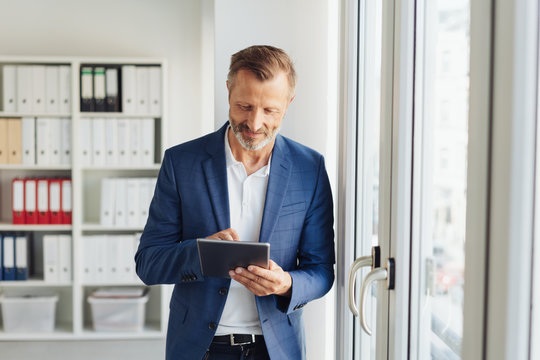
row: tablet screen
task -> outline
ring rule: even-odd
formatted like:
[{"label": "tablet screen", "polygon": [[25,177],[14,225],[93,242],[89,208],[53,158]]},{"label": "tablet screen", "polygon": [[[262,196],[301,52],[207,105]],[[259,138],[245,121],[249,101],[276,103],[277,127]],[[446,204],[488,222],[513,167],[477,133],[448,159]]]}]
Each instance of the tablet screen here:
[{"label": "tablet screen", "polygon": [[247,268],[250,265],[256,265],[264,268],[268,268],[270,244],[266,243],[233,241],[208,239],[197,239],[198,251],[203,275],[209,277],[215,277],[230,278],[229,274],[229,270],[239,267]]}]

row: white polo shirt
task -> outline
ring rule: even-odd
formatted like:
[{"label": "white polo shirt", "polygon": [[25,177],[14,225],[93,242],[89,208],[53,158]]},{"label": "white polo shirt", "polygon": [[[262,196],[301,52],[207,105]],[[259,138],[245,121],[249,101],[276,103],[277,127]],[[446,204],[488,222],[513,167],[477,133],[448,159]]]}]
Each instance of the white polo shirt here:
[{"label": "white polo shirt", "polygon": [[[268,164],[249,176],[248,176],[243,164],[235,159],[232,153],[228,139],[229,127],[225,134],[225,147],[231,227],[237,231],[241,241],[247,241],[258,242],[264,207],[270,167],[270,158]],[[231,284],[223,312],[215,335],[242,334],[255,334],[262,335],[259,318],[254,295],[238,282],[231,280]]]}]

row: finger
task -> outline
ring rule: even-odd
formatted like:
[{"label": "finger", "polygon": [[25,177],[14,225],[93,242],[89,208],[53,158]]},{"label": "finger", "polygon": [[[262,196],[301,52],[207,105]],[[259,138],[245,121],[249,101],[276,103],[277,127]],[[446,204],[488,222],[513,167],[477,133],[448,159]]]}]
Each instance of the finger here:
[{"label": "finger", "polygon": [[247,272],[251,274],[253,277],[257,277],[262,278],[268,281],[274,281],[276,277],[275,276],[271,270],[268,270],[257,266],[251,265],[247,267]]},{"label": "finger", "polygon": [[233,229],[232,228],[228,228],[228,229],[223,230],[208,237],[206,238],[211,239],[223,240],[234,241],[240,241],[239,236],[237,232]]},{"label": "finger", "polygon": [[229,228],[230,234],[232,238],[232,240],[236,241],[240,241],[240,237],[236,230],[235,230],[231,228]]},{"label": "finger", "polygon": [[244,269],[240,270],[238,269],[234,271],[231,269],[230,274],[233,279],[244,286],[253,293],[258,296],[263,296],[271,294],[273,291],[273,287],[268,287],[269,283],[265,279],[254,277],[250,276],[249,272]]},{"label": "finger", "polygon": [[206,239],[221,240],[226,240],[224,233],[220,232],[219,232],[217,233],[216,233],[207,237],[206,238]]},{"label": "finger", "polygon": [[236,241],[240,241],[238,233],[234,229],[230,228],[223,230],[217,234],[221,234],[221,239],[223,240]]},{"label": "finger", "polygon": [[[282,295],[288,293],[292,285],[292,279],[290,275],[281,268],[281,267],[271,260],[269,260],[269,270],[252,265],[248,266],[248,271],[257,276],[257,281],[273,294],[278,294]],[[262,281],[263,278],[266,281]]]},{"label": "finger", "polygon": [[232,235],[229,231],[226,230],[219,233],[222,240],[227,240],[231,241],[233,240],[233,236]]},{"label": "finger", "polygon": [[251,272],[244,268],[239,267],[234,270],[235,280],[240,279],[236,281],[242,282],[248,284],[252,287],[258,288],[260,287],[266,289],[270,289],[274,288],[276,284],[263,277],[257,275]]},{"label": "finger", "polygon": [[274,260],[269,259],[269,270],[272,270],[281,269],[281,268],[278,264],[273,261]]},{"label": "finger", "polygon": [[247,271],[257,276],[265,279],[271,282],[278,282],[280,279],[280,274],[282,270],[278,265],[274,263],[273,266],[271,263],[269,269],[265,269],[261,267],[253,265],[248,266]]},{"label": "finger", "polygon": [[[229,274],[231,278],[248,289],[248,290],[257,295],[261,295],[260,294],[262,290],[258,284],[254,282],[250,279],[244,276],[240,273],[235,272],[238,270],[230,270]],[[255,285],[257,288],[256,290],[254,287]]]}]

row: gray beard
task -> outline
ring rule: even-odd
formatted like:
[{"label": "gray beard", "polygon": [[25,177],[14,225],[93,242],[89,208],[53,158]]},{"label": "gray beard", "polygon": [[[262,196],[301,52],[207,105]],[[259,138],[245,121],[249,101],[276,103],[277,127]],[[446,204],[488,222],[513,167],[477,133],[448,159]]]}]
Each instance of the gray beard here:
[{"label": "gray beard", "polygon": [[261,142],[257,144],[253,144],[247,141],[242,137],[242,133],[240,127],[233,124],[233,122],[229,120],[234,135],[244,149],[250,151],[256,151],[261,149],[273,141],[279,132],[282,127],[279,127],[270,134],[265,136],[265,137]]}]

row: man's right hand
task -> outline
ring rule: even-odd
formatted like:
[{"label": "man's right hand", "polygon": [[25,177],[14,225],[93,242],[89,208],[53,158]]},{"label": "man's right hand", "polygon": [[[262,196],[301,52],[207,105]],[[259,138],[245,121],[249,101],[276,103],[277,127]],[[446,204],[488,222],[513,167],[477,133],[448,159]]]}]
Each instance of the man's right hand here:
[{"label": "man's right hand", "polygon": [[239,235],[238,234],[234,229],[230,228],[228,228],[212,235],[207,237],[207,239],[225,240],[234,241],[240,241]]}]

